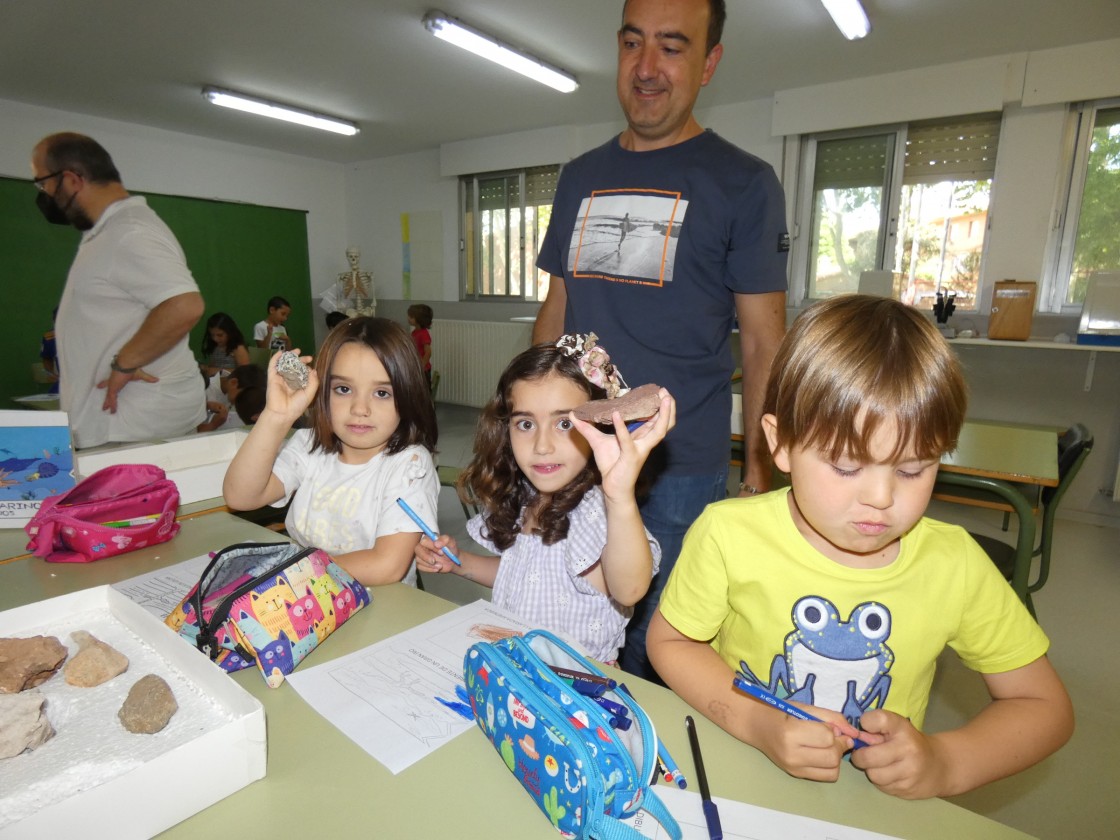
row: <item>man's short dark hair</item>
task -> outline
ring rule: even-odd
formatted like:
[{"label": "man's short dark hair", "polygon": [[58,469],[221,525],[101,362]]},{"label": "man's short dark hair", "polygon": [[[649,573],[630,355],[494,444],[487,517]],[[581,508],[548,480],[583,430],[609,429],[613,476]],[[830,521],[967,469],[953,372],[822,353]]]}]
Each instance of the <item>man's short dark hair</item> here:
[{"label": "man's short dark hair", "polygon": [[71,132],[64,132],[48,136],[41,143],[44,154],[44,162],[49,172],[64,171],[75,172],[87,181],[100,184],[121,182],[120,174],[108,152],[98,143],[88,136]]},{"label": "man's short dark hair", "polygon": [[[708,0],[710,16],[706,47],[706,54],[710,52],[721,40],[726,17],[726,0]],[[625,25],[625,10],[630,0],[624,0],[623,16]]]}]

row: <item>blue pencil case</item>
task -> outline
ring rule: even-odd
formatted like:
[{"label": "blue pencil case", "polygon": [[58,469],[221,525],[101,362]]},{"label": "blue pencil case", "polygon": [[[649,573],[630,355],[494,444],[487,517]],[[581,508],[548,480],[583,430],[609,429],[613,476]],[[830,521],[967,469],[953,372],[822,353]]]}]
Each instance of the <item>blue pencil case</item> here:
[{"label": "blue pencil case", "polygon": [[[535,630],[523,636],[472,645],[464,658],[464,676],[477,725],[556,829],[565,837],[586,840],[641,840],[640,832],[620,821],[644,810],[654,817],[674,840],[681,840],[681,828],[650,786],[656,760],[657,740],[652,721],[630,695],[607,689],[600,697],[608,702],[603,705],[576,690],[548,666],[554,666],[603,677],[602,671],[558,637],[544,630]],[[611,720],[620,717],[603,706],[624,706],[629,723],[625,729],[612,726]]]}]

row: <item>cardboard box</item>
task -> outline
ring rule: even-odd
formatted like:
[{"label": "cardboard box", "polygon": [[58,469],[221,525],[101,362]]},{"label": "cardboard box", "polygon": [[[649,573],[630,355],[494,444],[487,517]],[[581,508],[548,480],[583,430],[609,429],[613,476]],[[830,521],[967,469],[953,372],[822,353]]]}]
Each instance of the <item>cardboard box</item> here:
[{"label": "cardboard box", "polygon": [[1037,285],[1034,281],[1003,280],[995,282],[988,328],[988,338],[998,340],[1017,340],[1024,341],[1029,339],[1033,322]]},{"label": "cardboard box", "polygon": [[[2,840],[77,836],[85,838],[149,838],[266,775],[266,732],[263,706],[231,678],[144,609],[106,585],[46,600],[0,613],[0,636],[26,635],[26,631],[47,627],[53,621],[104,608],[231,717],[228,721],[163,754],[94,787],[46,807],[0,830]],[[68,726],[81,725],[81,721],[69,719]]]},{"label": "cardboard box", "polygon": [[182,504],[220,497],[226,468],[248,435],[248,429],[193,435],[168,441],[82,450],[77,453],[75,470],[82,479],[104,467],[119,464],[153,464],[162,468],[178,487]]}]

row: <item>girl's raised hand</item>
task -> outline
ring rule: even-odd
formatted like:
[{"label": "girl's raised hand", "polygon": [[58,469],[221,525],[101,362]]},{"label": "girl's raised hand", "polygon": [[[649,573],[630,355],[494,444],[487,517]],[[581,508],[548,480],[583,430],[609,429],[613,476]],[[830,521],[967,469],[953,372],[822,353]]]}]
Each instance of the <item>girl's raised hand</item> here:
[{"label": "girl's raised hand", "polygon": [[608,499],[617,494],[628,493],[632,495],[634,486],[641,468],[651,452],[664,438],[676,421],[676,401],[663,387],[659,393],[661,400],[659,410],[631,433],[617,411],[612,414],[614,429],[613,435],[602,432],[595,425],[576,418],[573,413],[569,415],[575,427],[589,443],[602,477],[602,489]]},{"label": "girl's raised hand", "polygon": [[[294,423],[306,411],[318,392],[319,382],[316,371],[311,365],[312,356],[300,356],[301,361],[309,367],[309,379],[306,387],[298,390],[292,388],[277,371],[277,359],[283,351],[277,351],[270,359],[268,366],[268,382],[266,394],[266,410],[278,414],[290,423]],[[300,353],[298,348],[293,352]]]}]

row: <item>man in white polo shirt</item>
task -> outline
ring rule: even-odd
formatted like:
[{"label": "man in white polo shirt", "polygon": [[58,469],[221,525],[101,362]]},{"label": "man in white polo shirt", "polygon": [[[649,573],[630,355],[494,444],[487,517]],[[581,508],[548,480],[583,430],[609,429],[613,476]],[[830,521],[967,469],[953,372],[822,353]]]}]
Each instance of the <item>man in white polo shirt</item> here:
[{"label": "man in white polo shirt", "polygon": [[31,161],[37,206],[50,223],[72,225],[83,233],[59,306],[56,329],[61,378],[60,405],[68,413],[76,447],[85,448],[113,441],[137,441],[187,434],[205,419],[204,383],[186,340],[189,332],[204,313],[204,302],[174,235],[142,198],[129,195],[109,154],[93,139],[73,132],[44,137],[34,148]]}]

